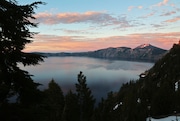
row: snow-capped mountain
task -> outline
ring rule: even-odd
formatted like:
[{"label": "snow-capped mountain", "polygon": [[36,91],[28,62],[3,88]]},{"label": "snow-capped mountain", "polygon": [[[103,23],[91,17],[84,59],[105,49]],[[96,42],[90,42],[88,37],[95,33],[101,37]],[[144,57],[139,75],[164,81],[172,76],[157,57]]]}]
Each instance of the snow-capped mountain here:
[{"label": "snow-capped mountain", "polygon": [[162,56],[168,51],[154,46],[150,44],[143,44],[133,49],[128,47],[120,47],[114,48],[112,47],[98,50],[89,52],[85,52],[71,53],[64,53],[66,52],[58,53],[39,53],[48,56],[82,56],[91,57],[102,58],[115,59],[124,60],[141,61],[156,61],[162,57]]},{"label": "snow-capped mountain", "polygon": [[91,52],[87,52],[88,56],[94,57],[107,58],[118,59],[127,60],[150,61],[156,61],[162,57],[162,56],[168,51],[154,46],[150,44],[144,44],[142,45],[141,45],[133,49],[128,47],[124,47],[110,48],[103,49]]},{"label": "snow-capped mountain", "polygon": [[143,44],[139,46],[134,49],[140,48],[143,48],[148,47],[153,45],[150,44]]},{"label": "snow-capped mountain", "polygon": [[[134,51],[136,49],[160,49],[162,48],[159,48],[150,44],[144,44],[140,45],[135,48],[134,47]],[[163,50],[164,49],[162,49],[162,50]]]}]

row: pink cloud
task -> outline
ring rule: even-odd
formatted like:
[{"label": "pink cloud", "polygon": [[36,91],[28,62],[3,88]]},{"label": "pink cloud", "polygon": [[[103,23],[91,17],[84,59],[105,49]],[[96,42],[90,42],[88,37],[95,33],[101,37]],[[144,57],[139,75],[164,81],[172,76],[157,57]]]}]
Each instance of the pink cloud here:
[{"label": "pink cloud", "polygon": [[133,6],[129,6],[128,9],[128,11],[130,11],[135,7]]},{"label": "pink cloud", "polygon": [[130,11],[135,8],[140,9],[144,8],[142,7],[144,6],[129,6],[128,9],[128,11]]},{"label": "pink cloud", "polygon": [[139,6],[136,8],[141,9],[143,8],[143,6]]},{"label": "pink cloud", "polygon": [[128,22],[129,21],[122,19],[124,18],[115,17],[107,13],[103,12],[87,11],[89,12],[81,13],[60,13],[56,14],[48,13],[39,13],[35,15],[36,20],[37,22],[49,25],[56,24],[60,24],[60,23],[64,24],[81,23],[88,23],[104,25],[113,25],[120,24]]},{"label": "pink cloud", "polygon": [[94,30],[90,28],[88,29],[75,29],[77,30],[73,29],[74,30],[66,29],[58,29],[56,30],[60,30],[64,32],[64,33],[71,34],[92,34],[90,35],[95,34],[97,34],[97,32],[93,32],[90,30]]},{"label": "pink cloud", "polygon": [[170,19],[165,21],[165,22],[172,23],[179,21],[180,21],[180,17],[175,17],[177,18]]},{"label": "pink cloud", "polygon": [[163,0],[163,1],[156,4],[153,6],[159,6],[157,7],[163,6],[168,4],[169,0]]},{"label": "pink cloud", "polygon": [[88,38],[84,36],[62,36],[42,35],[36,35],[34,39],[37,40],[27,46],[25,50],[26,51],[30,52],[34,51],[47,52],[77,52],[88,51],[92,51],[104,48],[113,47],[120,47],[124,46],[134,48],[140,44],[149,43],[158,47],[160,47],[166,49],[170,49],[174,43],[177,43],[179,39],[180,32],[173,32],[169,33],[141,33],[131,34],[123,36],[116,36],[97,38]]}]

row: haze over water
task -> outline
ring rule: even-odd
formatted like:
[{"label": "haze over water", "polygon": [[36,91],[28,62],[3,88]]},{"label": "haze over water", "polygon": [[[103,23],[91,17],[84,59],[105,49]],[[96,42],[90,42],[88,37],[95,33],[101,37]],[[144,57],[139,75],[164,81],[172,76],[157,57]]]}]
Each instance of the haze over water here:
[{"label": "haze over water", "polygon": [[75,83],[77,83],[77,76],[81,70],[86,77],[88,86],[91,90],[93,94],[97,99],[98,100],[102,97],[106,96],[108,92],[113,91],[118,91],[123,83],[125,83],[131,80],[135,80],[139,78],[139,74],[149,69],[153,66],[153,63],[137,62],[128,61],[114,60],[101,59],[84,57],[48,57],[50,58],[46,58],[44,62],[37,66],[21,67],[22,68],[26,70],[31,74],[35,76],[31,77],[35,80],[33,81],[43,84],[40,88],[41,89],[47,88],[48,83],[54,78],[55,82],[59,84],[63,91],[65,93],[71,89],[71,90],[75,91]]}]

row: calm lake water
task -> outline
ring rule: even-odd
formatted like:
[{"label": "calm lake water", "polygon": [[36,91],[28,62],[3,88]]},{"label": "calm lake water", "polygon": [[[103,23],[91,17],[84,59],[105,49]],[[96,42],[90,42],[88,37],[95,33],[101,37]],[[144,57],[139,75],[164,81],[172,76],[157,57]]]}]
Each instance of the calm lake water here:
[{"label": "calm lake water", "polygon": [[59,84],[59,85],[62,89],[64,93],[64,94],[71,89],[71,90],[75,91],[75,83],[77,83],[77,76],[81,70],[86,77],[88,86],[91,90],[93,94],[97,99],[98,100],[102,97],[106,97],[107,93],[111,91],[118,91],[123,83],[125,83],[131,80],[135,80],[139,78],[139,74],[149,69],[153,66],[153,63],[135,62],[130,61],[112,60],[102,59],[83,57],[48,57],[50,58],[46,58],[44,62],[39,65],[36,66],[20,67],[26,70],[31,74],[35,76],[31,77],[35,80],[33,81],[43,84],[40,88],[41,89],[47,88],[48,83],[54,78],[55,82]]}]

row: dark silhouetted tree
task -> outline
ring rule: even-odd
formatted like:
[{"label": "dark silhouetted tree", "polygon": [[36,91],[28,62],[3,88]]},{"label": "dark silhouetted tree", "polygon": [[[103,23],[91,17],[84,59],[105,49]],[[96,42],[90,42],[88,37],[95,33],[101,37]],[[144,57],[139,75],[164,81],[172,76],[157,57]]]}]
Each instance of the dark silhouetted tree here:
[{"label": "dark silhouetted tree", "polygon": [[78,83],[76,85],[77,97],[78,95],[79,102],[78,102],[80,106],[80,121],[89,121],[92,117],[94,109],[94,106],[95,100],[92,94],[91,95],[91,91],[87,86],[86,81],[86,77],[84,76],[82,72],[81,71],[78,75]]},{"label": "dark silhouetted tree", "polygon": [[[33,81],[30,74],[26,71],[19,68],[18,64],[22,64],[25,66],[31,65],[35,65],[42,61],[43,61],[43,56],[36,54],[23,52],[25,45],[32,42],[33,35],[37,33],[30,32],[29,27],[37,27],[37,24],[29,20],[35,19],[33,16],[34,12],[34,8],[36,8],[38,4],[42,4],[42,2],[35,2],[31,4],[24,5],[20,5],[14,0],[0,0],[0,110],[0,119],[4,121],[17,120],[23,120],[30,121],[34,120],[35,113],[38,106],[38,102],[40,102],[41,98],[41,92],[37,88],[39,84]],[[8,102],[10,99],[15,101],[12,103]]]},{"label": "dark silhouetted tree", "polygon": [[48,121],[60,121],[62,116],[64,105],[64,96],[60,86],[52,79],[48,86],[48,87],[49,88],[44,91],[45,95],[44,106],[45,104],[45,109],[47,109],[47,113],[46,118],[47,116]]},{"label": "dark silhouetted tree", "polygon": [[77,95],[70,90],[65,97],[65,104],[64,108],[63,113],[62,121],[79,121],[80,117],[80,110],[78,102],[78,98]]},{"label": "dark silhouetted tree", "polygon": [[28,104],[33,102],[36,100],[35,96],[37,93],[36,91],[38,84],[33,82],[31,78],[31,76],[27,71],[21,70],[18,66],[19,63],[25,65],[23,66],[30,65],[35,65],[39,63],[41,61],[43,61],[43,57],[39,55],[32,53],[26,53],[22,51],[25,47],[25,45],[32,42],[32,38],[35,33],[29,31],[29,27],[37,27],[37,24],[30,21],[30,19],[35,19],[33,16],[34,12],[34,8],[36,8],[38,4],[42,4],[42,2],[35,2],[31,4],[27,5],[18,5],[16,1],[10,0],[1,0],[0,3],[0,105],[4,102],[6,102],[7,98],[11,97],[16,95],[19,98],[17,98],[20,103]]},{"label": "dark silhouetted tree", "polygon": [[114,93],[113,92],[109,92],[107,95],[107,99],[103,99],[103,97],[101,101],[95,110],[93,117],[94,120],[101,121],[114,121],[114,119],[117,119],[118,120],[119,115],[116,115],[117,113],[116,109],[113,108],[116,106],[117,102],[114,96]]}]

